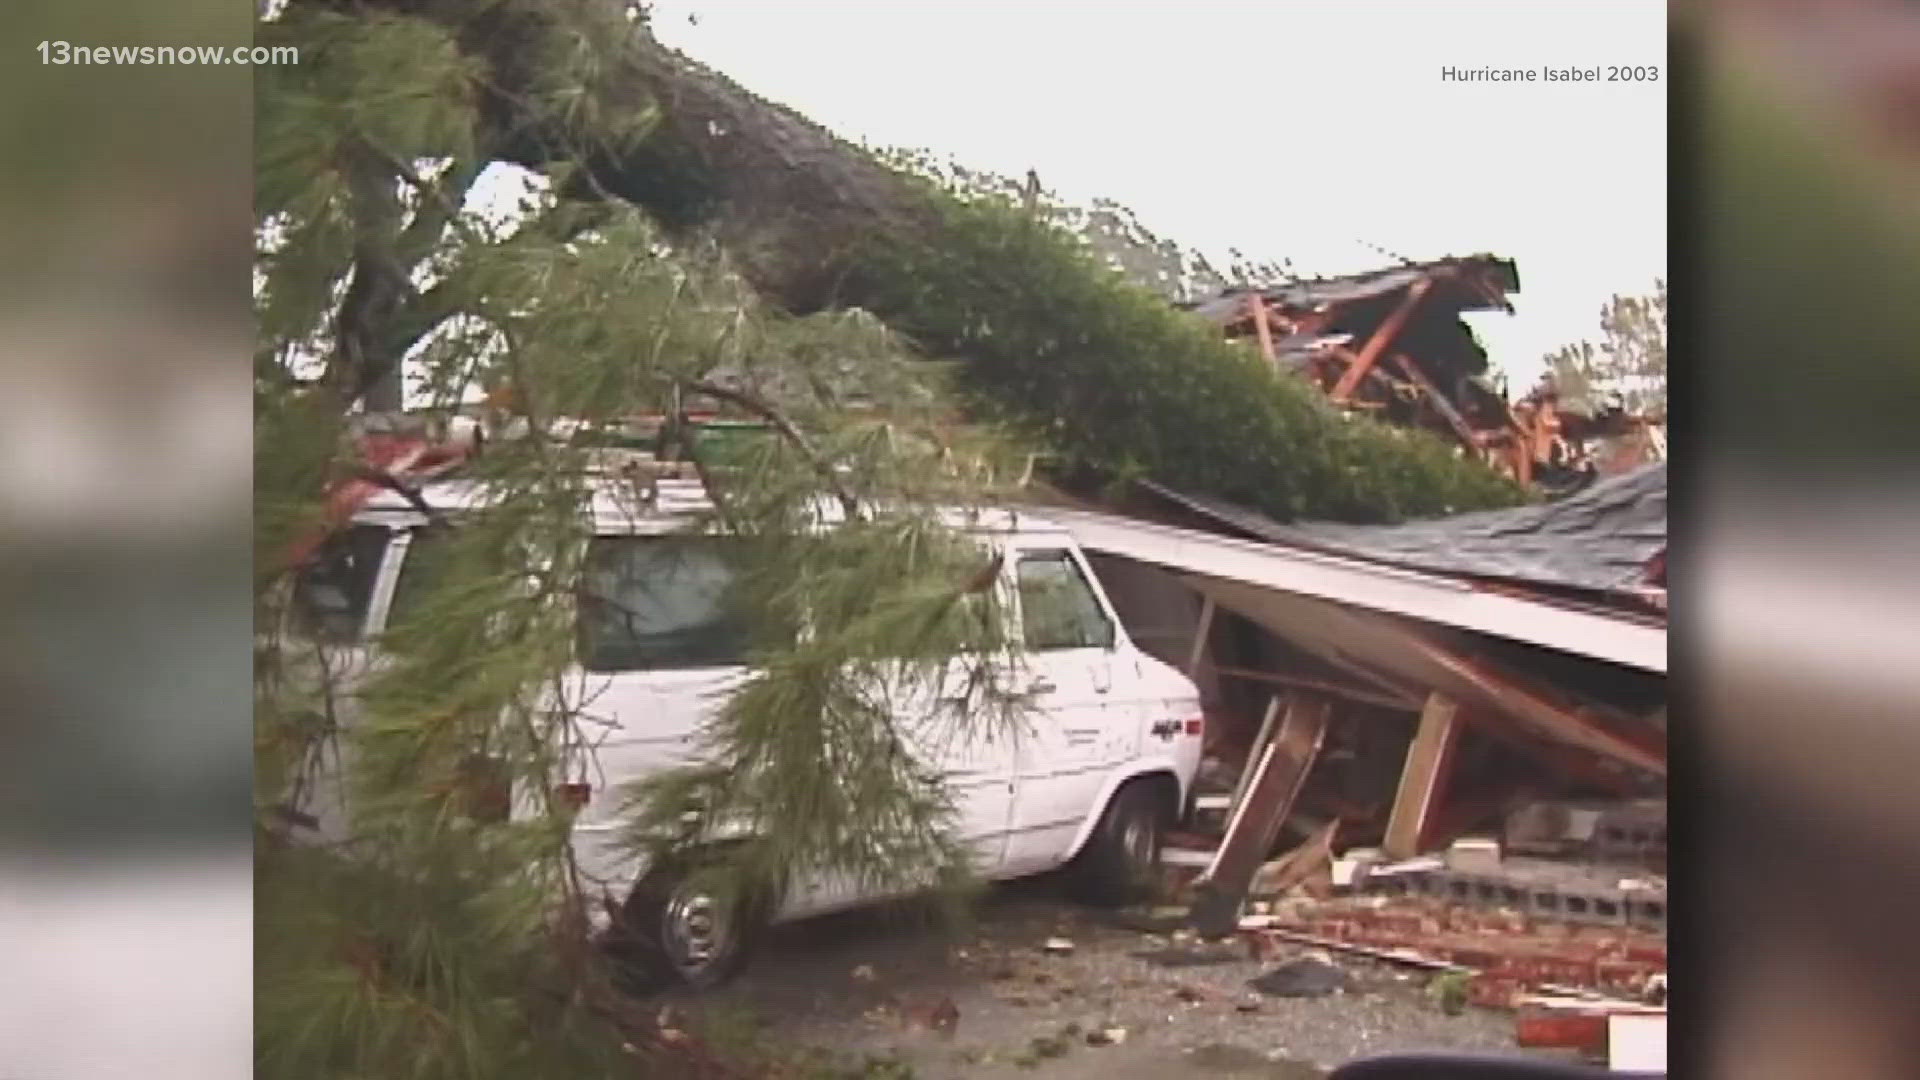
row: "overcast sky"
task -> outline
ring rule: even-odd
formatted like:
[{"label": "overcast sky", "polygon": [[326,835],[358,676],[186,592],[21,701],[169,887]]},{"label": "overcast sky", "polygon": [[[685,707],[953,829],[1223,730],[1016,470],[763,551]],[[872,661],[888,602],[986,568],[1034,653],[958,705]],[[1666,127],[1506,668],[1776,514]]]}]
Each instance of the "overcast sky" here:
[{"label": "overcast sky", "polygon": [[[1476,330],[1519,391],[1533,382],[1543,353],[1568,340],[1596,336],[1598,307],[1614,292],[1646,292],[1666,271],[1666,3],[1643,0],[1296,0],[1234,3],[888,0],[660,0],[654,6],[657,35],[766,98],[792,107],[845,137],[875,145],[925,147],[969,166],[1020,176],[1033,167],[1046,187],[1075,203],[1105,196],[1134,209],[1149,229],[1216,258],[1235,246],[1258,260],[1288,258],[1304,273],[1346,273],[1385,263],[1366,242],[1415,259],[1488,251],[1517,260],[1522,282],[1515,316],[1475,316]],[[1660,67],[1657,83],[1466,84],[1442,82],[1441,67]]]}]

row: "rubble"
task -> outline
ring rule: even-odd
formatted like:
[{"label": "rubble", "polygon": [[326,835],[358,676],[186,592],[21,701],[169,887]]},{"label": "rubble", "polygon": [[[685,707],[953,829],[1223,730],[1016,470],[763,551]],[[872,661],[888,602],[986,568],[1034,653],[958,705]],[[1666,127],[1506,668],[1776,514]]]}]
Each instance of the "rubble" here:
[{"label": "rubble", "polygon": [[1249,981],[1249,985],[1264,994],[1277,997],[1317,997],[1339,992],[1350,992],[1354,987],[1352,980],[1343,970],[1328,962],[1311,957],[1305,957],[1281,965],[1262,975]]},{"label": "rubble", "polygon": [[1664,985],[1667,951],[1663,934],[1624,926],[1604,926],[1551,920],[1512,910],[1473,908],[1424,897],[1405,897],[1385,905],[1343,900],[1328,901],[1274,926],[1242,931],[1436,970],[1466,973],[1469,1001],[1482,1006],[1510,1007],[1523,996],[1559,987],[1638,998]]}]

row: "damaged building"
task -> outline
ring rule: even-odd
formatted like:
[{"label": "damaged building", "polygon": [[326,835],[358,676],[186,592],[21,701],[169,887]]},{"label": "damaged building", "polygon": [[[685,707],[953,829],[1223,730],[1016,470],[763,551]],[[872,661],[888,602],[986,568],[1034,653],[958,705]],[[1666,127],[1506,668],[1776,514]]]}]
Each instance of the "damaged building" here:
[{"label": "damaged building", "polygon": [[1476,312],[1513,312],[1510,297],[1521,290],[1514,261],[1482,254],[1401,265],[1359,274],[1229,289],[1184,307],[1231,338],[1251,340],[1273,367],[1308,378],[1336,404],[1394,424],[1427,430],[1490,462],[1522,483],[1556,495],[1665,457],[1663,420],[1631,415],[1618,408],[1579,408],[1563,400],[1549,382],[1511,403],[1489,377],[1488,356],[1461,315]]},{"label": "damaged building", "polygon": [[[1053,514],[1075,531],[1135,641],[1191,674],[1203,693],[1209,743],[1189,827],[1167,859],[1192,878],[1190,921],[1205,936],[1246,930],[1265,899],[1304,887],[1332,906],[1273,923],[1271,933],[1359,950],[1391,946],[1473,972],[1475,1001],[1506,1004],[1557,981],[1593,992],[1638,993],[1665,974],[1666,468],[1656,464],[1600,481],[1559,501],[1392,526],[1280,523],[1250,510],[1140,481],[1097,505],[1063,496]],[[1345,906],[1329,891],[1373,893],[1371,905]],[[1490,942],[1489,918],[1512,940]],[[1563,928],[1536,934],[1536,921]]]}]

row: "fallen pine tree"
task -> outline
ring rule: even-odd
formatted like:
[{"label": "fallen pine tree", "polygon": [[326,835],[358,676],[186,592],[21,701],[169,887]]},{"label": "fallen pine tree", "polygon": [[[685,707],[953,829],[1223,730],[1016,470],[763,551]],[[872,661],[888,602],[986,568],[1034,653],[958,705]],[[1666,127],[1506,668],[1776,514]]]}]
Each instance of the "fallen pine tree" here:
[{"label": "fallen pine tree", "polygon": [[[932,357],[961,360],[962,385],[976,410],[1024,429],[1068,461],[1118,477],[1146,475],[1182,488],[1254,506],[1277,517],[1379,522],[1515,504],[1526,497],[1517,485],[1438,440],[1338,412],[1310,387],[1271,368],[1098,262],[1071,236],[1005,201],[961,198],[895,167],[660,44],[637,15],[621,16],[613,3],[471,5],[392,0],[384,4],[311,4],[343,11],[385,10],[447,24],[484,76],[477,80],[495,157],[539,170],[569,165],[569,195],[632,202],[681,240],[712,238],[763,298],[797,315],[837,307],[866,308]],[[540,103],[551,60],[579,44],[578,8],[596,7],[618,40],[602,43],[585,92],[563,109]]]}]

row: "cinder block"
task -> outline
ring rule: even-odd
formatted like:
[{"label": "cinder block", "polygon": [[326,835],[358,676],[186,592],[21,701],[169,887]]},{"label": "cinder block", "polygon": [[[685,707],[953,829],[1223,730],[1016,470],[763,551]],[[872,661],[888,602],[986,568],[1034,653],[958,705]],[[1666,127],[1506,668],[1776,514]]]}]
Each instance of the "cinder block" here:
[{"label": "cinder block", "polygon": [[1474,837],[1455,840],[1444,856],[1446,865],[1450,870],[1481,873],[1498,873],[1501,865],[1501,850],[1499,842],[1491,838]]}]

